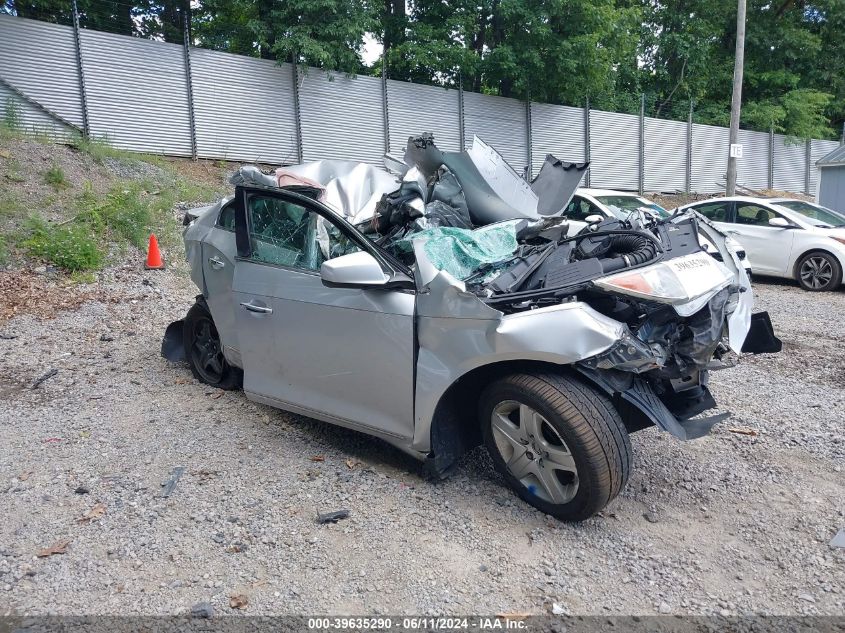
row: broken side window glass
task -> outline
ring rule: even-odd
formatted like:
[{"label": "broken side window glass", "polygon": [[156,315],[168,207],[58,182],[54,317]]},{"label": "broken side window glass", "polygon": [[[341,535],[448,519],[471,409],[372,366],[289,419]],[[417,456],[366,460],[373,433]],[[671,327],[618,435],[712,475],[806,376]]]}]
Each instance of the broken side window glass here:
[{"label": "broken side window glass", "polygon": [[361,250],[322,216],[298,204],[274,197],[256,195],[249,198],[248,209],[249,233],[251,244],[251,258],[259,262],[314,271],[318,271],[322,263],[328,259]]}]

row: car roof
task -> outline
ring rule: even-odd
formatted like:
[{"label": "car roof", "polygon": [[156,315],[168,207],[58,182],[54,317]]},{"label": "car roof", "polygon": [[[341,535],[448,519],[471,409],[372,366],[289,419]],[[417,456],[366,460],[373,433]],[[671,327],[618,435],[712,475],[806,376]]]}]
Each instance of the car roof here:
[{"label": "car roof", "polygon": [[774,204],[779,204],[783,202],[800,202],[808,204],[815,205],[815,202],[809,201],[793,198],[789,198],[783,197],[781,198],[772,198],[767,200]]},{"label": "car roof", "polygon": [[595,196],[617,196],[632,197],[637,198],[641,196],[638,193],[634,192],[621,191],[605,189],[589,188],[579,188],[575,191],[578,193]]},{"label": "car roof", "polygon": [[731,196],[729,197],[717,197],[691,202],[683,206],[689,206],[717,202],[743,202],[760,203],[777,204],[776,200],[787,200],[787,198],[782,198],[778,199],[747,196]]}]

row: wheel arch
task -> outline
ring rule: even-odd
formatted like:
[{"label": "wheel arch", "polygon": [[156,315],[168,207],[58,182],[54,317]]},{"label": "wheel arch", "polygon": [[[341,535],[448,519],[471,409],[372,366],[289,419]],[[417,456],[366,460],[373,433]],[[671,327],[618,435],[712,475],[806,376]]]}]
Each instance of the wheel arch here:
[{"label": "wheel arch", "polygon": [[653,426],[653,422],[639,409],[613,393],[607,391],[607,385],[593,380],[589,373],[580,372],[570,364],[558,364],[546,361],[526,360],[500,360],[476,367],[464,373],[449,386],[441,396],[434,410],[429,431],[430,437],[430,451],[427,465],[429,472],[437,478],[443,478],[451,473],[460,457],[468,451],[482,443],[481,430],[477,409],[480,396],[485,387],[492,382],[507,375],[517,373],[535,374],[554,373],[567,375],[583,382],[610,397],[629,433]]},{"label": "wheel arch", "polygon": [[480,396],[485,387],[499,378],[516,373],[562,373],[583,378],[569,366],[544,361],[524,360],[499,360],[470,369],[455,380],[442,394],[434,410],[429,431],[431,448],[427,464],[430,474],[440,479],[450,474],[463,454],[482,443],[480,424],[477,409]]},{"label": "wheel arch", "polygon": [[845,271],[845,263],[841,257],[832,251],[822,247],[812,247],[807,249],[796,257],[794,261],[791,273],[792,279],[797,281],[799,277],[799,267],[802,260],[809,255],[816,253],[822,253],[830,256],[838,262],[841,270]]}]

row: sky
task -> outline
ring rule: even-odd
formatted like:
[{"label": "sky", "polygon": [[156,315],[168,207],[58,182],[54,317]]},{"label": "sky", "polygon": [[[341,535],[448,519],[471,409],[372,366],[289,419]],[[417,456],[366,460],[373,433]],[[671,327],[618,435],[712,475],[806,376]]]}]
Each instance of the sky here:
[{"label": "sky", "polygon": [[373,34],[367,33],[364,37],[364,47],[362,53],[363,62],[368,66],[372,66],[378,59],[382,53],[383,47],[377,40]]}]

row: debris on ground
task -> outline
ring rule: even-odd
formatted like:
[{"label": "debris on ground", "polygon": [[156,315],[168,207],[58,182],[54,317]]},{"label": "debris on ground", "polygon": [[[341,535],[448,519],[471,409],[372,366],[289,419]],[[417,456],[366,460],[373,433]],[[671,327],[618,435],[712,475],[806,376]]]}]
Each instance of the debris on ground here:
[{"label": "debris on ground", "polygon": [[190,610],[190,615],[195,618],[208,619],[213,617],[214,613],[213,606],[207,602],[200,602],[192,606]]},{"label": "debris on ground", "polygon": [[98,520],[106,514],[106,505],[102,503],[97,503],[90,509],[77,519],[77,523],[82,524],[88,524]]},{"label": "debris on ground", "polygon": [[830,547],[841,548],[845,549],[845,528],[842,528],[832,539],[829,544]]},{"label": "debris on ground", "polygon": [[70,541],[69,539],[62,539],[45,548],[42,549],[37,552],[36,556],[40,558],[48,557],[54,555],[61,554],[65,554]]},{"label": "debris on ground", "polygon": [[163,488],[164,488],[160,497],[166,498],[170,496],[174,490],[179,480],[187,468],[180,466],[174,468],[170,477],[166,482],[162,484]]},{"label": "debris on ground", "polygon": [[90,489],[84,486],[80,485],[74,491],[75,494],[80,495],[88,494],[90,491]]},{"label": "debris on ground", "polygon": [[755,437],[759,435],[759,431],[755,429],[749,428],[745,428],[731,427],[726,430],[731,433],[749,436]]},{"label": "debris on ground", "polygon": [[0,271],[0,323],[22,314],[33,314],[43,319],[52,319],[63,311],[72,310],[89,301],[96,301],[112,303],[118,301],[117,295],[110,295],[93,284],[77,284],[59,285],[42,276],[36,275],[27,270],[15,270],[13,271]]},{"label": "debris on ground", "polygon": [[229,604],[230,608],[235,609],[245,609],[247,606],[249,601],[247,596],[243,594],[231,594],[230,597]]},{"label": "debris on ground", "polygon": [[315,462],[324,462],[325,460],[325,456],[323,455],[315,455],[310,458],[310,461]]},{"label": "debris on ground", "polygon": [[350,510],[342,509],[341,510],[325,513],[317,513],[317,520],[318,524],[336,523],[340,520],[348,518],[350,514]]},{"label": "debris on ground", "polygon": [[48,371],[35,380],[31,386],[31,389],[36,389],[43,383],[47,380],[56,375],[57,375],[59,370],[55,368],[53,368]]},{"label": "debris on ground", "polygon": [[240,542],[236,542],[227,547],[225,551],[228,553],[241,553],[245,552],[249,547],[245,544]]}]

